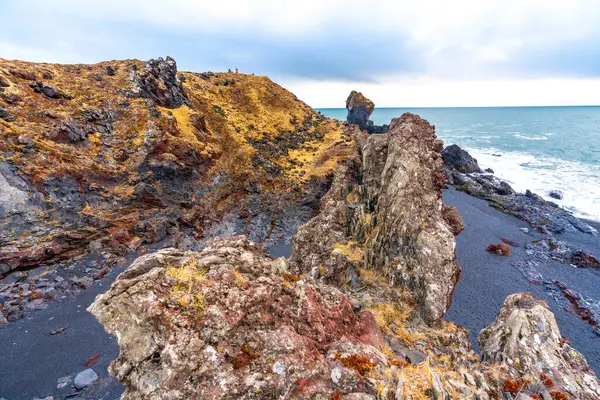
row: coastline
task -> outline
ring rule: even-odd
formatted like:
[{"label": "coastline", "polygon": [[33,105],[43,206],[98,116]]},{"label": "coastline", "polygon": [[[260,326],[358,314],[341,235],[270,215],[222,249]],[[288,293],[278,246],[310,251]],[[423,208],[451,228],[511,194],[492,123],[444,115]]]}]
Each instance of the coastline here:
[{"label": "coastline", "polygon": [[[531,228],[527,222],[493,208],[488,201],[466,194],[451,187],[443,191],[443,203],[457,207],[465,223],[465,229],[456,237],[457,261],[462,267],[462,274],[453,296],[453,303],[444,318],[467,328],[471,342],[476,350],[478,333],[494,320],[506,296],[519,292],[530,292],[534,295],[545,300],[555,314],[562,335],[568,337],[572,343],[585,357],[593,370],[600,373],[600,355],[599,338],[587,323],[571,312],[567,308],[555,291],[548,291],[544,285],[533,284],[514,265],[515,261],[530,260],[534,258],[526,253],[525,244],[548,236],[531,230],[527,235],[520,228]],[[551,260],[537,266],[539,272],[550,278],[566,282],[578,292],[592,299],[600,282],[600,272],[592,269],[574,268]],[[600,253],[600,239],[587,234],[578,232],[554,236],[596,254]],[[511,247],[512,257],[504,257],[484,251],[489,244],[499,242],[502,236],[516,241],[521,247]],[[593,221],[586,221],[596,229],[600,228],[600,223]]]}]

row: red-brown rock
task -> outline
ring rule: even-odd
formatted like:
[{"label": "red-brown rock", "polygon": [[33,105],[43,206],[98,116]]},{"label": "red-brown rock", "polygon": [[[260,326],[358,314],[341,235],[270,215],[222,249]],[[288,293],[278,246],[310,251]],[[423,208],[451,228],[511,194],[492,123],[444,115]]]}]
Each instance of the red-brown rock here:
[{"label": "red-brown rock", "polygon": [[442,211],[442,215],[447,224],[449,225],[454,235],[456,236],[464,230],[464,222],[457,208],[453,206],[443,205]]}]

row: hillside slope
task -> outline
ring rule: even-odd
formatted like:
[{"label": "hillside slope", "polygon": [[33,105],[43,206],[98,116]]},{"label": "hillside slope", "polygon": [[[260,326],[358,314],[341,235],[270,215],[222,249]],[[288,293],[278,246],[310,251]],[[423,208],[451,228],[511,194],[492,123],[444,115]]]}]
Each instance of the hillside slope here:
[{"label": "hillside slope", "polygon": [[[352,143],[347,143],[340,124],[323,117],[287,91],[264,77],[240,74],[178,73],[174,59],[145,62],[135,60],[105,62],[93,65],[59,65],[0,60],[0,183],[4,200],[0,210],[0,274],[11,270],[69,258],[92,242],[117,254],[163,239],[167,233],[176,238],[186,228],[200,241],[214,221],[222,221],[226,214],[231,213],[230,227],[214,229],[231,229],[250,235],[253,240],[276,242],[286,236],[287,225],[295,226],[306,221],[327,188],[328,175],[335,169],[337,161],[345,158]],[[282,221],[282,210],[293,207],[292,221]],[[238,221],[240,212],[244,221]]]}]

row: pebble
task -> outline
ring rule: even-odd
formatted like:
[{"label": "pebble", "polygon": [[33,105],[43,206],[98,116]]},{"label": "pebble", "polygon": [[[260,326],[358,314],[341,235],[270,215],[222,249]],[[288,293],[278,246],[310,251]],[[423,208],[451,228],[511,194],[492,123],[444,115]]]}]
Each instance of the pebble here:
[{"label": "pebble", "polygon": [[93,369],[87,369],[79,373],[78,373],[74,380],[74,386],[79,389],[85,388],[97,380],[98,380],[98,376]]},{"label": "pebble", "polygon": [[66,376],[58,379],[57,384],[57,389],[61,389],[66,387],[70,385],[73,380],[72,376]]}]

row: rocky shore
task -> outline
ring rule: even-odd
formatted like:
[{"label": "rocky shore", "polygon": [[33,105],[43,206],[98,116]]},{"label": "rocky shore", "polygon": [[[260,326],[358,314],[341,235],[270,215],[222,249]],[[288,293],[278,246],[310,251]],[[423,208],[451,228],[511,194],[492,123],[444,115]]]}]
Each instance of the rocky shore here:
[{"label": "rocky shore", "polygon": [[[597,230],[532,193],[518,194],[455,145],[444,149],[431,124],[409,112],[379,128],[369,120],[375,104],[356,91],[347,99],[348,124],[326,119],[266,78],[237,74],[179,73],[173,59],[142,62],[133,60],[84,66],[36,64],[0,60],[1,151],[0,272],[6,276],[0,282],[0,335],[8,350],[0,361],[0,396],[8,400],[37,397],[52,400],[62,398],[114,399],[122,393],[124,399],[246,398],[347,399],[595,399],[600,397],[600,384],[577,345],[594,343],[565,337],[563,319],[569,314],[593,333],[598,327],[598,314],[587,288],[575,285],[568,268],[596,273]],[[490,265],[472,265],[483,260],[500,262],[534,287],[534,294],[491,289],[508,284],[493,277],[482,287],[476,279]],[[486,217],[473,219],[473,207],[457,190],[485,199],[486,210],[520,222],[511,227],[521,235],[503,235]],[[93,319],[69,316],[69,310],[82,311],[87,308],[117,341],[120,354],[105,370],[117,347]],[[503,299],[488,310],[464,297],[475,290],[476,298]],[[539,297],[546,292],[572,313],[562,313],[555,304]],[[29,384],[37,367],[39,388]],[[448,319],[463,319],[470,332]],[[36,340],[49,348],[34,352]],[[459,310],[476,310],[470,318]],[[57,345],[68,355],[55,355]],[[472,228],[476,224],[494,235]],[[461,237],[475,238],[461,245]]]}]

